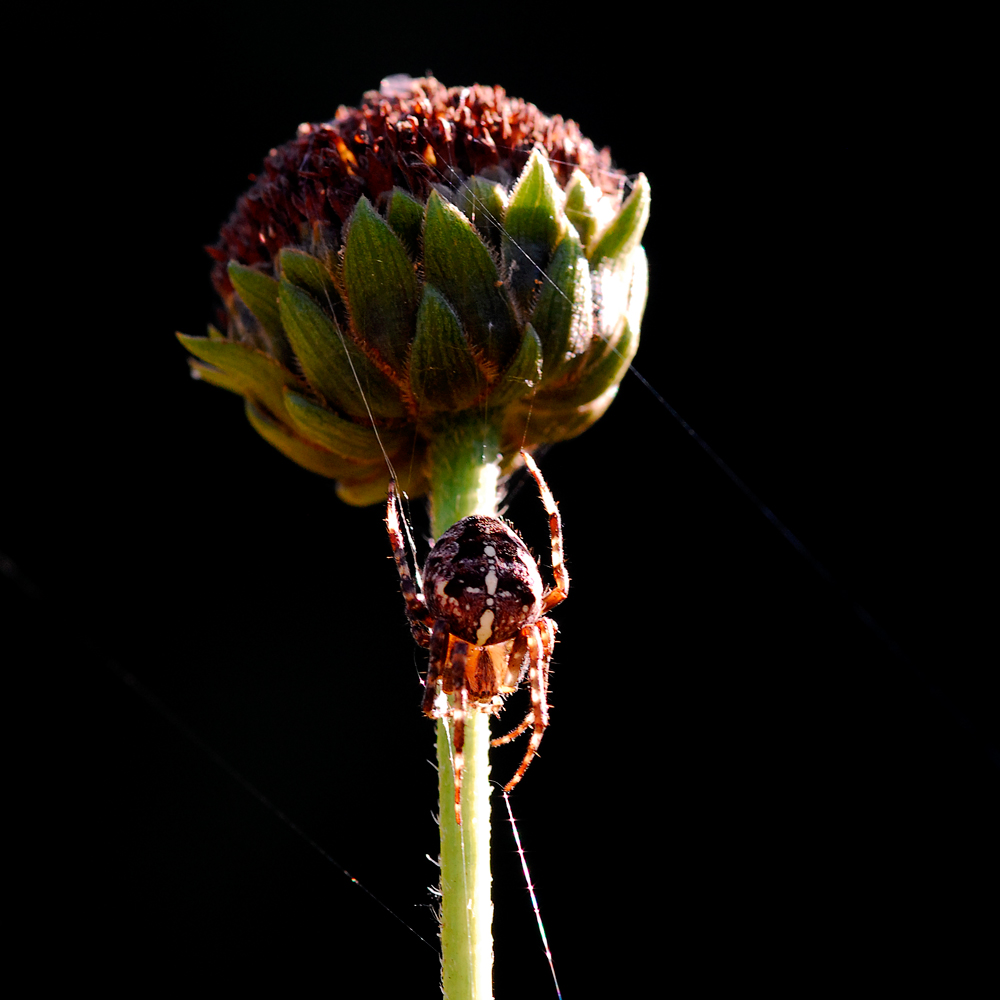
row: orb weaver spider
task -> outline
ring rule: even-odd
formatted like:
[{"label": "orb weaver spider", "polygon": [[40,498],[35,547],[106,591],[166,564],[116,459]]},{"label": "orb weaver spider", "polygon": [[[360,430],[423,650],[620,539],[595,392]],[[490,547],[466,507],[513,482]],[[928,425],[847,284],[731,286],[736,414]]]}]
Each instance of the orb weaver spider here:
[{"label": "orb weaver spider", "polygon": [[465,720],[470,711],[488,711],[498,715],[505,697],[516,690],[527,674],[532,706],[524,720],[508,734],[491,741],[494,746],[513,741],[530,727],[532,732],[521,764],[503,790],[508,793],[520,781],[537,750],[548,723],[548,674],[557,628],[547,613],[567,597],[570,579],[564,563],[561,518],[552,494],[532,456],[522,449],[521,455],[536,484],[548,515],[554,588],[544,584],[536,561],[517,531],[498,517],[471,514],[447,530],[433,546],[416,581],[410,570],[400,523],[395,482],[389,484],[386,523],[411,631],[417,644],[430,651],[422,708],[429,718],[452,718],[454,759],[456,819],[460,822]]}]

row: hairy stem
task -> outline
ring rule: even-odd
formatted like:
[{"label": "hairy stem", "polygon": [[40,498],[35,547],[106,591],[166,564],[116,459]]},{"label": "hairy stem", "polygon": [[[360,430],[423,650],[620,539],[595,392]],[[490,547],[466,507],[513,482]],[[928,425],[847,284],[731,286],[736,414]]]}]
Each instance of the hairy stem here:
[{"label": "hairy stem", "polygon": [[[492,1000],[492,914],[490,854],[489,714],[472,711],[465,720],[464,769],[461,798],[462,825],[456,823],[454,804],[454,757],[451,719],[440,719],[437,736],[440,823],[442,983],[445,1000]],[[435,539],[460,519],[475,513],[496,516],[498,467],[497,433],[493,427],[472,421],[452,424],[434,440],[431,456],[431,526]]]}]

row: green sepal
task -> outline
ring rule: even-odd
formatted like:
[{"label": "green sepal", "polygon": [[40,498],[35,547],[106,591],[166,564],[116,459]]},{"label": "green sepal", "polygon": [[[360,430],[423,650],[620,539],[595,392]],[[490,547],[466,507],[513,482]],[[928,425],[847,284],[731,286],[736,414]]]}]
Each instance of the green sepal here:
[{"label": "green sepal", "polygon": [[487,407],[503,407],[526,394],[541,383],[543,371],[543,348],[540,338],[530,323],[526,326],[520,349],[508,369],[502,376],[488,399]]},{"label": "green sepal", "polygon": [[405,371],[420,295],[412,263],[402,243],[363,195],[356,205],[349,224],[344,249],[342,274],[354,332],[359,340],[374,347],[381,358],[401,374]]},{"label": "green sepal", "polygon": [[633,252],[633,268],[627,303],[626,312],[631,328],[638,335],[640,329],[648,294],[649,279],[648,262],[643,247],[639,246]]},{"label": "green sepal", "polygon": [[226,339],[225,335],[212,324],[208,324],[207,329],[208,329],[209,339],[218,341],[222,341]]},{"label": "green sepal", "polygon": [[280,318],[278,303],[278,283],[273,277],[231,260],[228,266],[228,275],[240,299],[262,328],[270,354],[286,366],[291,363],[290,353]]},{"label": "green sepal", "polygon": [[602,357],[616,347],[623,330],[620,320],[627,316],[632,331],[638,336],[648,288],[648,266],[643,248],[638,245],[624,261],[605,260],[593,270],[593,280],[601,305],[596,317],[597,326],[590,350],[583,364],[590,371]]},{"label": "green sepal", "polygon": [[[363,426],[341,417],[299,393],[286,390],[285,405],[292,428],[297,434],[335,454],[352,461],[366,463],[383,461],[383,454],[372,426]],[[404,443],[408,436],[406,432],[395,430],[383,429],[378,433],[387,452],[393,453]]]},{"label": "green sepal", "polygon": [[589,247],[597,228],[596,208],[602,193],[593,185],[582,171],[575,169],[566,190],[565,213],[577,232],[584,248]]},{"label": "green sepal", "polygon": [[494,181],[475,175],[467,180],[458,191],[457,206],[474,225],[482,239],[496,252],[500,252],[504,216],[506,209],[506,196],[502,186]]},{"label": "green sepal", "polygon": [[601,235],[588,254],[590,260],[596,265],[606,258],[612,262],[623,261],[639,245],[649,218],[650,204],[650,186],[644,174],[640,174],[631,193],[616,216]]},{"label": "green sepal", "polygon": [[447,183],[439,182],[430,182],[429,188],[436,191],[443,200],[457,207],[457,190]]},{"label": "green sepal", "polygon": [[387,471],[366,481],[338,481],[335,490],[337,497],[343,502],[351,506],[362,507],[386,502],[388,485],[390,477]]},{"label": "green sepal", "polygon": [[508,409],[502,430],[501,445],[504,456],[514,456],[521,447],[528,448],[570,439],[582,433],[595,423],[606,411],[617,394],[618,384],[609,387],[602,395],[587,403],[576,406],[560,406],[549,408],[535,396],[531,408],[520,406]]},{"label": "green sepal", "polygon": [[[336,485],[336,493],[339,499],[350,505],[359,507],[386,503],[388,486],[390,478],[388,470],[384,468],[378,473],[366,479],[339,479]],[[397,470],[397,492],[404,492],[409,499],[413,500],[427,492],[428,486],[426,479],[418,469],[412,476],[405,467]]]},{"label": "green sepal", "polygon": [[532,315],[532,322],[543,345],[545,380],[551,383],[589,348],[593,334],[593,316],[590,268],[582,247],[572,232],[568,233],[556,249],[546,273],[546,277]]},{"label": "green sepal", "polygon": [[458,317],[442,293],[428,282],[424,286],[424,291],[416,321],[416,334],[410,356],[410,378],[412,389],[421,409],[455,411],[464,409],[480,396],[487,383],[474,358]]},{"label": "green sepal", "polygon": [[424,205],[398,187],[393,189],[388,204],[387,220],[389,225],[402,242],[414,262],[420,257],[420,236],[423,223]]},{"label": "green sepal", "polygon": [[563,237],[567,228],[567,220],[562,211],[561,192],[545,155],[536,147],[532,152],[512,191],[504,218],[502,247],[505,281],[522,315],[528,315],[543,281],[543,274],[549,263],[552,253]]},{"label": "green sepal", "polygon": [[244,389],[239,380],[212,366],[199,361],[194,358],[189,358],[188,362],[192,378],[199,381],[203,381],[234,393],[242,397],[246,395]]},{"label": "green sepal", "polygon": [[215,368],[216,372],[199,365],[192,365],[192,375],[256,401],[281,420],[285,418],[283,390],[287,388],[301,392],[307,391],[307,386],[295,375],[269,356],[256,349],[235,341],[193,337],[177,333],[178,340],[192,355]]},{"label": "green sepal", "polygon": [[325,263],[319,258],[300,250],[288,248],[280,250],[279,261],[282,276],[290,283],[308,292],[316,301],[325,306],[329,313],[340,300],[340,296],[335,284],[333,275]]},{"label": "green sepal", "polygon": [[[306,292],[282,278],[279,297],[282,321],[302,370],[311,387],[335,408],[355,417],[367,417],[369,406],[374,417],[404,417],[405,411],[397,390],[349,338],[342,336],[336,323]],[[359,380],[364,391],[364,396],[358,386]]]},{"label": "green sepal", "polygon": [[479,352],[480,359],[496,374],[506,368],[520,344],[520,335],[514,315],[491,254],[466,217],[432,190],[428,199],[425,215],[423,241],[425,279],[442,292],[455,309],[472,347]]},{"label": "green sepal", "polygon": [[355,474],[359,471],[359,466],[299,438],[287,427],[247,400],[245,406],[247,418],[256,431],[270,444],[287,457],[308,470],[328,478],[335,478]]},{"label": "green sepal", "polygon": [[585,405],[604,394],[607,390],[621,381],[628,369],[639,345],[639,331],[630,324],[627,316],[622,316],[614,333],[607,344],[587,366],[579,377],[570,383],[549,393],[543,392],[538,397],[539,405],[556,408],[562,406],[571,408]]},{"label": "green sepal", "polygon": [[581,403],[595,399],[613,385],[618,385],[630,366],[639,346],[639,327],[633,327],[626,316],[621,319],[621,332],[617,337],[613,349],[609,351],[596,363],[587,367],[577,385],[573,401]]}]

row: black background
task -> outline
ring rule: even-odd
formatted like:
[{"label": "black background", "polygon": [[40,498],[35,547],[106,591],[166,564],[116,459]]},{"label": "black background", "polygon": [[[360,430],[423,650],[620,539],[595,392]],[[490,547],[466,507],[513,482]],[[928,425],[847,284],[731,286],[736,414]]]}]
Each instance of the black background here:
[{"label": "black background", "polygon": [[[435,943],[428,886],[437,883],[432,727],[419,713],[421,655],[409,639],[379,508],[348,509],[327,482],[292,465],[254,435],[233,396],[191,380],[174,329],[201,335],[215,308],[204,250],[268,150],[396,72],[434,72],[444,83],[499,83],[550,112],[571,117],[627,171],[650,176],[654,204],[646,240],[652,285],[636,367],[834,575],[832,588],[776,532],[637,378],[629,377],[601,424],[541,459],[562,510],[573,595],[559,611],[551,731],[513,800],[565,996],[625,995],[648,981],[765,982],[778,989],[965,971],[986,945],[980,907],[996,896],[997,770],[983,744],[995,722],[979,635],[988,604],[970,573],[979,553],[978,468],[963,451],[985,405],[968,386],[977,357],[954,340],[968,331],[947,238],[958,194],[942,195],[938,170],[950,133],[934,59],[899,60],[895,35],[829,48],[806,26],[682,25],[505,10],[354,10],[310,7],[145,22],[112,42],[110,23],[80,22],[82,44],[61,62],[63,88],[23,128],[44,189],[29,204],[31,322],[17,344],[2,549],[19,569],[3,580],[13,692],[8,709],[21,734],[11,772],[28,778],[23,817],[41,860],[17,862],[33,879],[23,925],[52,961],[41,968],[140,996],[167,979],[233,989],[276,980],[289,995],[436,996],[437,957],[184,736],[194,732],[418,933]],[[553,996],[508,827],[495,814],[496,996]],[[532,488],[518,489],[508,515],[540,549],[546,525]],[[850,609],[856,599],[901,646],[899,657]],[[123,670],[176,714],[172,724],[120,679]],[[493,762],[502,779],[519,760],[512,750]]]}]

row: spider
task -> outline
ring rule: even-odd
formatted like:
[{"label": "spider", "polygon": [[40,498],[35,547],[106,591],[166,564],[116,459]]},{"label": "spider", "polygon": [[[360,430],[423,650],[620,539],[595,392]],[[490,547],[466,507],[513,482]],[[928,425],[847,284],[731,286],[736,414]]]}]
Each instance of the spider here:
[{"label": "spider", "polygon": [[549,665],[555,642],[556,624],[546,614],[568,596],[569,577],[564,564],[561,522],[556,503],[538,467],[526,451],[521,450],[522,457],[538,487],[549,521],[554,588],[544,586],[537,564],[521,537],[500,518],[481,515],[467,516],[445,532],[433,546],[415,583],[411,574],[400,525],[394,481],[389,484],[386,523],[413,638],[430,653],[422,707],[428,718],[453,718],[453,733],[456,819],[459,824],[465,719],[471,708],[499,713],[504,697],[516,690],[527,672],[531,694],[531,710],[513,731],[491,742],[493,746],[508,743],[531,727],[532,732],[522,763],[503,791],[510,792],[521,779],[536,752],[548,723],[547,689]]}]

